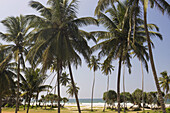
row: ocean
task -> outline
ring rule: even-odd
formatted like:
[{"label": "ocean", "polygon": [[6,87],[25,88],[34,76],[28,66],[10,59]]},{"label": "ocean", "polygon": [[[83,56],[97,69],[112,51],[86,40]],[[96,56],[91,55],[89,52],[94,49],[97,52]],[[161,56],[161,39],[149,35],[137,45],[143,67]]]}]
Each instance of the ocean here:
[{"label": "ocean", "polygon": [[[91,99],[79,99],[79,102],[82,103],[91,103]],[[102,100],[104,99],[95,99],[97,98],[93,99],[93,103],[106,103]],[[74,99],[68,99],[70,100],[66,103],[76,103],[76,100]],[[170,100],[169,98],[166,102],[166,104],[170,104]]]},{"label": "ocean", "polygon": [[[99,107],[103,107],[105,102],[104,103],[103,99],[97,98],[99,99],[96,98],[94,99],[93,100],[93,106]],[[90,107],[91,105],[91,99],[79,99],[80,106],[85,106]],[[69,99],[69,101],[64,105],[69,106],[76,106],[77,104],[76,105],[76,100],[74,99]],[[166,103],[166,107],[170,107],[170,99],[168,99]],[[129,107],[134,105],[131,103],[127,103],[128,108]],[[49,104],[50,106],[50,102],[47,102],[47,106]],[[121,106],[123,106],[123,103],[121,103]],[[54,104],[58,104],[56,103],[54,102]],[[60,103],[63,104],[63,102]],[[117,103],[114,104],[117,105]],[[33,104],[32,102],[31,104]]]},{"label": "ocean", "polygon": [[[91,99],[79,99],[79,102],[82,103],[91,103]],[[93,99],[93,103],[104,103],[103,99]],[[76,103],[76,100],[74,99],[68,99],[70,100],[66,103]]]},{"label": "ocean", "polygon": [[[103,99],[93,99],[93,106],[99,107],[103,107],[105,102],[104,103]],[[91,99],[79,99],[80,106],[91,106]],[[69,101],[64,105],[69,106],[76,106],[76,100],[74,99],[69,99]],[[166,103],[166,107],[170,107],[170,99],[168,99]],[[131,103],[127,103],[128,108],[129,107],[134,105]],[[123,103],[121,103],[121,106],[123,106]],[[117,103],[114,104],[117,105]]]}]

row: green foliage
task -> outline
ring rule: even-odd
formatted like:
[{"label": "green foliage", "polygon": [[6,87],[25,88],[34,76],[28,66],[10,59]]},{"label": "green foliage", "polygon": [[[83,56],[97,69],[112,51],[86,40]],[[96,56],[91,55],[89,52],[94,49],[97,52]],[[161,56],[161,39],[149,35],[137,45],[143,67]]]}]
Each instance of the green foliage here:
[{"label": "green foliage", "polygon": [[[74,96],[74,90],[72,84],[70,84],[66,87],[68,88],[66,92],[68,94],[72,97]],[[75,86],[75,91],[78,95],[78,92],[80,88],[76,86],[76,83]]]},{"label": "green foliage", "polygon": [[132,94],[133,99],[133,103],[136,105],[138,105],[139,109],[141,107],[142,99],[142,90],[138,89],[136,89]]},{"label": "green foliage", "polygon": [[60,79],[60,83],[64,86],[68,86],[66,85],[70,83],[70,78],[68,76],[70,75],[65,72],[61,74]]},{"label": "green foliage", "polygon": [[115,91],[113,90],[109,90],[108,92],[104,92],[103,96],[103,100],[107,102],[106,103],[109,105],[113,105],[116,101],[117,99],[117,95]]},{"label": "green foliage", "polygon": [[121,98],[120,99],[121,102],[124,102],[124,95],[125,93],[125,98],[126,102],[130,102],[133,103],[133,99],[131,94],[128,92],[124,92],[126,93],[122,92],[120,95]]},{"label": "green foliage", "polygon": [[89,67],[91,71],[92,68],[94,72],[98,70],[100,67],[99,68],[100,62],[99,64],[99,59],[96,58],[96,56],[91,56],[90,63],[89,62],[88,67]]},{"label": "green foliage", "polygon": [[167,94],[169,91],[170,79],[170,75],[167,74],[167,71],[166,71],[159,73],[163,76],[161,77],[159,77],[159,83],[163,89],[163,91]]}]

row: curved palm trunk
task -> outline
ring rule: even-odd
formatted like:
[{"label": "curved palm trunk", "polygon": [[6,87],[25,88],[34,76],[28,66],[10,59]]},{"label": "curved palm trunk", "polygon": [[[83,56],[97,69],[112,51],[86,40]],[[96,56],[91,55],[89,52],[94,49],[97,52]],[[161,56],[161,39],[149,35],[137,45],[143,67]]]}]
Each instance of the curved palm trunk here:
[{"label": "curved palm trunk", "polygon": [[95,79],[95,70],[94,72],[94,76],[93,81],[92,90],[91,103],[91,111],[93,111],[93,97],[94,91]]},{"label": "curved palm trunk", "polygon": [[30,112],[29,111],[30,104],[32,96],[31,94],[30,97],[28,101],[27,112],[26,113]]},{"label": "curved palm trunk", "polygon": [[3,111],[1,111],[2,101],[2,97],[0,95],[0,113]]},{"label": "curved palm trunk", "polygon": [[[153,57],[152,50],[150,42],[150,40],[147,24],[147,12],[144,7],[144,25],[147,38],[149,52],[150,60],[151,65],[153,74],[155,81],[155,82],[159,96],[160,101],[161,105],[161,110],[162,108],[163,113],[166,113],[164,101],[162,95],[159,84],[156,71]],[[146,4],[145,0],[144,1],[144,5],[142,6],[145,6],[145,2]]]},{"label": "curved palm trunk", "polygon": [[143,108],[143,112],[144,110],[144,93],[143,95],[144,89],[144,78],[143,67],[141,59],[140,62],[141,60],[141,64],[142,76],[142,98]]},{"label": "curved palm trunk", "polygon": [[24,109],[25,111],[26,102],[28,99],[28,94],[26,94],[26,98],[24,104]]},{"label": "curved palm trunk", "polygon": [[118,109],[118,113],[120,113],[120,81],[121,71],[122,57],[122,50],[121,53],[119,60],[119,64],[118,73],[117,86],[117,95]]},{"label": "curved palm trunk", "polygon": [[18,79],[17,84],[17,92],[16,105],[15,113],[17,113],[18,110],[19,112],[19,85],[20,77],[19,79],[20,73],[20,53],[18,56],[18,65],[17,69],[18,67],[17,72],[17,81]]},{"label": "curved palm trunk", "polygon": [[123,86],[124,98],[124,112],[126,112],[125,107],[125,101],[126,103],[125,96],[125,65],[124,63],[123,70]]},{"label": "curved palm trunk", "polygon": [[72,73],[72,71],[70,63],[68,63],[69,70],[70,74],[71,81],[73,88],[76,100],[78,111],[80,113],[81,113],[81,109],[80,108],[78,96],[75,89],[75,85]]},{"label": "curved palm trunk", "polygon": [[[109,89],[109,75],[108,73],[107,85],[107,92]],[[106,100],[105,102],[103,112],[105,111],[106,105]]]}]

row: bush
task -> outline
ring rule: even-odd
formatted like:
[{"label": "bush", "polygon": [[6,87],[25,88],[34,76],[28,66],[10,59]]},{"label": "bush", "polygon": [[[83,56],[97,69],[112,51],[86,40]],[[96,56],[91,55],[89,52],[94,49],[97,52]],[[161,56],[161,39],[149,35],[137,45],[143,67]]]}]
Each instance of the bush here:
[{"label": "bush", "polygon": [[134,108],[133,111],[141,111],[141,109],[139,108]]},{"label": "bush", "polygon": [[166,108],[167,113],[170,113],[170,108]]}]

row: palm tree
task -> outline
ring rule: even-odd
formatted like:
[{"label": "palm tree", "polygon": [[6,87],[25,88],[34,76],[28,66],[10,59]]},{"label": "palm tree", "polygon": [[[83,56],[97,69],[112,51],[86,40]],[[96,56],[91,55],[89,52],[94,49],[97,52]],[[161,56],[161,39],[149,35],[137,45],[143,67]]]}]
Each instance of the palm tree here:
[{"label": "palm tree", "polygon": [[94,33],[98,37],[98,41],[101,40],[105,40],[92,48],[94,49],[101,49],[99,53],[99,56],[107,56],[107,61],[110,62],[113,60],[111,59],[115,59],[119,58],[118,77],[117,82],[117,96],[118,108],[118,112],[120,112],[120,84],[121,66],[123,60],[127,65],[129,69],[129,73],[130,71],[130,66],[131,68],[130,59],[130,55],[127,51],[128,42],[127,44],[128,25],[127,20],[124,19],[126,8],[125,4],[122,5],[121,3],[116,7],[120,7],[116,9],[113,5],[111,9],[110,7],[107,11],[111,16],[111,18],[108,17],[108,16],[101,12],[98,14],[99,22],[105,26],[107,28],[108,32],[106,31],[101,31]]},{"label": "palm tree", "polygon": [[100,62],[99,64],[99,59],[96,58],[96,56],[92,56],[88,65],[88,66],[90,69],[91,71],[93,68],[94,75],[92,87],[92,91],[91,102],[91,111],[93,111],[93,96],[94,92],[95,78],[95,71],[97,71],[100,67],[99,68]]},{"label": "palm tree", "polygon": [[[60,98],[60,94],[59,80],[62,68],[66,66],[67,65],[69,69],[70,73],[71,82],[75,90],[74,83],[74,82],[71,69],[71,63],[74,64],[81,64],[81,60],[79,55],[77,54],[79,53],[83,55],[87,60],[89,59],[90,49],[90,48],[87,44],[86,40],[84,37],[90,38],[92,36],[88,34],[88,33],[84,31],[79,29],[79,27],[86,26],[92,24],[96,25],[99,23],[93,18],[89,17],[77,18],[76,13],[77,15],[77,0],[73,0],[70,2],[67,0],[48,0],[48,5],[51,7],[46,7],[40,3],[35,1],[30,1],[30,6],[40,12],[41,18],[40,16],[32,15],[28,15],[28,18],[30,18],[34,24],[32,24],[35,28],[36,34],[35,32],[34,39],[35,43],[28,55],[27,58],[32,58],[34,60],[42,59],[43,69],[45,70],[49,68],[53,63],[57,63],[58,83],[58,98]],[[75,91],[75,95],[79,112],[81,112],[76,92]],[[58,108],[58,113],[60,113],[60,103],[58,102],[59,107]]]},{"label": "palm tree", "polygon": [[0,53],[0,113],[1,113],[2,99],[2,98],[8,94],[9,94],[14,90],[15,84],[14,80],[12,80],[16,77],[15,73],[12,72],[12,69],[13,71],[15,65],[16,65],[15,63],[11,63],[12,57],[11,53],[10,55],[4,53],[6,52],[2,51]]},{"label": "palm tree", "polygon": [[[102,73],[108,76],[107,81],[107,92],[109,89],[109,74],[111,74],[111,71],[114,71],[114,66],[112,66],[112,65],[107,63],[107,61],[104,61],[104,63],[102,63],[101,70],[104,72]],[[105,102],[103,111],[105,111],[106,101]]]},{"label": "palm tree", "polygon": [[29,22],[26,17],[25,17],[21,15],[18,17],[9,17],[4,20],[1,21],[2,24],[6,27],[7,31],[7,33],[4,33],[0,32],[0,38],[12,44],[6,45],[2,45],[6,51],[13,53],[13,57],[18,64],[17,69],[17,91],[16,108],[15,113],[19,110],[18,104],[19,98],[19,85],[20,77],[19,79],[20,71],[20,64],[22,64],[24,68],[24,57],[23,57],[27,52],[26,48],[25,47],[27,43],[27,41],[30,35],[29,32],[30,29]]},{"label": "palm tree", "polygon": [[[76,84],[74,85],[75,86],[75,89],[74,89],[72,84],[67,85],[67,87],[68,88],[66,92],[67,92],[67,94],[69,94],[70,97],[73,97],[75,93],[75,91],[76,91],[76,94],[78,94],[78,92],[80,88],[76,86]],[[76,90],[74,91],[74,90]]]},{"label": "palm tree", "polygon": [[[112,61],[112,59],[116,59],[119,58],[118,77],[117,86],[118,112],[120,112],[120,85],[121,65],[123,61],[129,68],[129,74],[131,71],[131,65],[130,61],[131,55],[131,51],[139,55],[136,56],[142,56],[140,57],[145,64],[145,67],[147,63],[144,56],[147,52],[146,53],[146,48],[143,44],[142,42],[146,40],[145,36],[146,36],[144,31],[143,20],[140,19],[139,16],[136,18],[136,22],[137,24],[135,28],[136,29],[135,33],[135,37],[134,39],[134,34],[131,34],[131,32],[129,36],[129,31],[131,24],[130,25],[129,20],[128,16],[129,18],[132,10],[133,12],[133,7],[128,7],[130,6],[126,3],[122,3],[118,2],[118,6],[116,8],[113,3],[112,6],[112,7],[105,11],[110,14],[110,18],[105,14],[100,11],[98,14],[99,22],[105,26],[107,28],[108,32],[106,31],[102,31],[92,32],[92,34],[95,34],[98,38],[97,42],[98,41],[103,40],[105,41],[101,42],[92,48],[95,50],[97,49],[101,49],[100,53],[99,51],[99,56],[107,56],[108,63]],[[160,34],[159,33],[150,31],[149,34],[153,36],[155,36],[155,35],[161,38],[162,38]],[[151,29],[156,28],[158,28],[153,24],[148,25]],[[132,28],[131,28],[132,30],[134,29]]]},{"label": "palm tree", "polygon": [[166,71],[159,73],[163,76],[161,77],[159,77],[159,83],[163,89],[163,90],[166,94],[167,95],[169,91],[170,77],[170,75],[167,74],[167,71]]},{"label": "palm tree", "polygon": [[60,83],[64,86],[68,86],[66,85],[70,83],[70,78],[68,78],[69,74],[68,75],[65,71],[64,74],[63,72],[60,78]]},{"label": "palm tree", "polygon": [[[42,84],[44,81],[46,77],[46,75],[40,74],[40,70],[39,69],[27,68],[26,68],[24,72],[25,75],[23,76],[25,77],[21,77],[22,82],[21,85],[21,89],[24,91],[22,95],[27,95],[28,97],[28,102],[27,111],[26,113],[30,112],[29,111],[30,103],[31,99],[36,92],[36,95],[38,91],[38,95],[41,91],[45,91],[50,87],[52,86],[46,85],[42,85]],[[36,100],[37,102],[38,97]]]},{"label": "palm tree", "polygon": [[[152,3],[151,4],[151,8],[153,8],[155,6],[164,13],[165,11],[169,16],[170,14],[170,5],[164,0],[143,0],[145,1],[141,1],[143,6],[143,10],[144,22],[145,31],[147,39],[148,46],[149,52],[150,61],[151,65],[154,78],[155,82],[157,88],[161,103],[161,106],[163,113],[166,113],[165,106],[161,92],[157,76],[157,74],[154,62],[152,51],[151,42],[149,33],[147,23],[147,14],[148,2]],[[134,3],[133,5],[137,7],[138,9],[139,5],[139,0],[130,0],[130,3]],[[136,18],[136,16],[133,17]],[[136,20],[135,18],[134,20]]]},{"label": "palm tree", "polygon": [[[156,71],[154,63],[152,51],[150,38],[148,30],[147,21],[147,14],[148,2],[149,0],[141,0],[143,6],[144,20],[145,31],[147,38],[149,53],[150,58],[151,62],[152,71],[154,76],[156,86],[160,97],[162,109],[163,111],[163,113],[166,113],[165,108],[165,107],[161,93],[161,91],[159,85]],[[153,9],[154,5],[160,10],[163,12],[166,12],[169,16],[170,14],[170,5],[164,0],[150,0],[150,1],[151,5],[150,5]],[[99,0],[98,5],[96,8],[95,13],[96,14],[97,14],[101,11],[100,10],[102,11],[109,5],[114,3],[114,0]],[[132,12],[134,12],[133,21],[135,23],[134,26],[134,33],[133,33],[135,36],[136,20],[137,12],[138,12],[140,8],[139,5],[139,0],[129,0],[130,6],[132,3],[132,7],[133,6],[135,10]],[[132,30],[131,29],[132,25],[130,25],[129,33],[129,37],[130,35]],[[130,19],[129,23],[132,23],[132,19]]]}]

